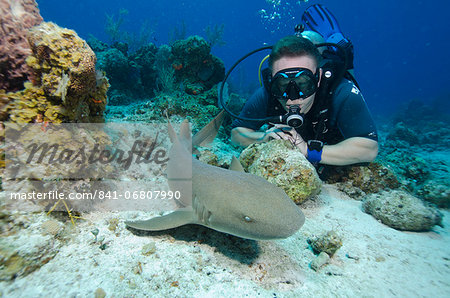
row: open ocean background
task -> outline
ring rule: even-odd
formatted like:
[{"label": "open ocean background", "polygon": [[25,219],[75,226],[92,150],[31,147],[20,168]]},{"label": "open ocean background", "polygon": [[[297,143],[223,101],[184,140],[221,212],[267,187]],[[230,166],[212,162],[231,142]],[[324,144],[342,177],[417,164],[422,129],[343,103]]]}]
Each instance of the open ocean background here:
[{"label": "open ocean background", "polygon": [[[384,0],[374,1],[345,0],[339,1],[294,1],[236,0],[218,1],[204,0],[182,1],[167,0],[163,1],[87,0],[37,0],[41,14],[46,21],[52,21],[61,26],[73,29],[83,38],[87,39],[92,35],[105,42],[109,42],[109,36],[105,33],[106,15],[118,16],[121,9],[129,11],[121,28],[126,31],[138,33],[146,20],[154,32],[151,40],[158,46],[169,43],[171,33],[184,22],[187,30],[186,35],[199,35],[205,37],[205,27],[224,24],[225,28],[223,39],[226,45],[214,47],[212,52],[223,60],[227,69],[238,59],[250,51],[266,44],[272,44],[281,37],[292,34],[294,25],[300,22],[304,9],[312,4],[321,3],[331,10],[338,20],[344,34],[353,42],[355,49],[355,66],[356,76],[368,104],[375,115],[388,115],[393,113],[404,104],[416,99],[432,104],[438,102],[446,109],[450,107],[450,89],[448,75],[450,68],[450,59],[447,53],[450,46],[450,24],[448,17],[450,2],[441,0],[437,1]],[[246,61],[241,71],[239,87],[251,89],[257,82],[257,67],[262,55]]]}]

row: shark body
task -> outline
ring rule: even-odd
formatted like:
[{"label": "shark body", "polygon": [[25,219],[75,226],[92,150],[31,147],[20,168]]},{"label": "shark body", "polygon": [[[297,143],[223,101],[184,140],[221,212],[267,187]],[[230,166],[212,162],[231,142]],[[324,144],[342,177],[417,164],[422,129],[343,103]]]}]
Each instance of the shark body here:
[{"label": "shark body", "polygon": [[286,194],[282,189],[255,175],[244,172],[238,160],[234,157],[229,170],[209,165],[192,158],[191,148],[207,139],[218,130],[218,117],[224,117],[220,114],[194,137],[194,145],[192,141],[190,129],[188,122],[183,122],[178,137],[169,122],[169,134],[173,144],[170,150],[167,171],[171,191],[180,191],[182,195],[180,201],[181,208],[169,214],[144,221],[125,222],[128,226],[139,230],[156,231],[173,228],[187,224],[196,224],[205,226],[215,230],[248,239],[261,240],[282,239],[290,236],[300,229],[306,219],[299,208]]}]

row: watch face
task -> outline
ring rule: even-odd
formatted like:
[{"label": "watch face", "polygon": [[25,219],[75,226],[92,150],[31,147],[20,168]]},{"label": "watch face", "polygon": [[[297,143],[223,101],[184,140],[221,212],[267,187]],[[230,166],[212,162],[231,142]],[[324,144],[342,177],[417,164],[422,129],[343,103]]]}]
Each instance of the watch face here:
[{"label": "watch face", "polygon": [[321,151],[323,147],[323,142],[316,140],[312,140],[308,141],[308,146],[309,150]]}]

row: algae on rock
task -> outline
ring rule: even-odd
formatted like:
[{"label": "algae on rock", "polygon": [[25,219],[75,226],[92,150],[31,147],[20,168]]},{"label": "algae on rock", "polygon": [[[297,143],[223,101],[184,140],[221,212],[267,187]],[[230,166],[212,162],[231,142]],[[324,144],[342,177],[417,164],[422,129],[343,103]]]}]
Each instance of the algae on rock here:
[{"label": "algae on rock", "polygon": [[53,123],[70,122],[88,122],[93,123],[104,122],[103,114],[107,101],[106,92],[109,86],[107,79],[95,69],[96,57],[94,53],[87,44],[72,30],[66,29],[49,22],[44,22],[29,31],[28,38],[32,53],[26,60],[28,66],[32,68],[33,74],[31,81],[24,84],[25,89],[14,93],[0,93],[1,101],[5,103],[1,106],[0,121],[9,121],[18,123],[49,122]]},{"label": "algae on rock", "polygon": [[331,230],[322,235],[315,237],[308,238],[307,241],[311,246],[311,247],[315,253],[320,254],[318,253],[324,252],[328,254],[329,256],[333,256],[336,251],[342,246],[342,240],[340,236],[333,230]]},{"label": "algae on rock", "polygon": [[320,192],[322,183],[317,174],[315,169],[311,164],[297,148],[293,148],[290,142],[282,140],[273,140],[269,142],[258,144],[253,144],[242,151],[240,159],[245,169],[250,173],[263,177],[272,183],[282,188],[291,199],[297,204],[301,203]]}]

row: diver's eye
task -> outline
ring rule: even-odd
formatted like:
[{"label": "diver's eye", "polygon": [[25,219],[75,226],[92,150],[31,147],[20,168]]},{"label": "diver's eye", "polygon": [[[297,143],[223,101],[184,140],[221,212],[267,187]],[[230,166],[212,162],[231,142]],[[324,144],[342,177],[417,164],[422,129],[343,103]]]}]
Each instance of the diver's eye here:
[{"label": "diver's eye", "polygon": [[252,220],[249,216],[245,216],[244,219],[246,222],[251,222]]}]

